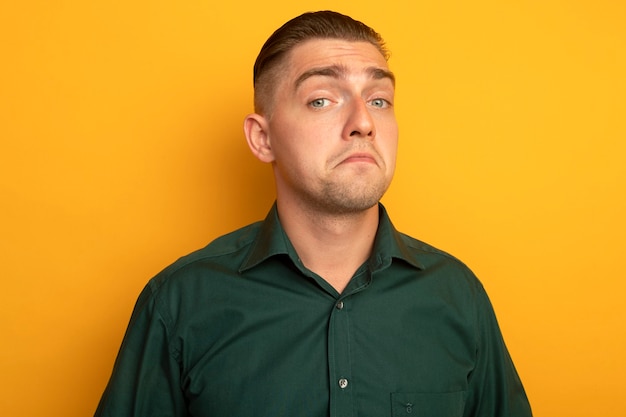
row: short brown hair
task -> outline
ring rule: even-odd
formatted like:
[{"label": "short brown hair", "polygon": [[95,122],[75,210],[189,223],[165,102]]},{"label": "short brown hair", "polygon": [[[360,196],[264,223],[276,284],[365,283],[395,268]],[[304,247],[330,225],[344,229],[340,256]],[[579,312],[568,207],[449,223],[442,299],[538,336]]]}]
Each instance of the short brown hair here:
[{"label": "short brown hair", "polygon": [[332,11],[318,11],[305,13],[287,22],[273,33],[267,40],[261,49],[254,64],[253,77],[255,111],[260,113],[268,110],[268,98],[272,96],[278,67],[288,53],[296,46],[305,41],[315,39],[339,39],[351,41],[363,41],[371,43],[379,50],[387,61],[389,54],[380,35],[367,25],[348,16]]}]

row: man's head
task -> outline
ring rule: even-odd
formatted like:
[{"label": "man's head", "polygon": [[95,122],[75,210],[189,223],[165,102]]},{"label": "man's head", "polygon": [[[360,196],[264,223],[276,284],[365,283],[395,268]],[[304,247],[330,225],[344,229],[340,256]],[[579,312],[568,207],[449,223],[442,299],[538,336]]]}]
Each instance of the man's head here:
[{"label": "man's head", "polygon": [[[304,210],[337,214],[359,213],[373,208],[389,186],[395,166],[398,131],[394,110],[395,79],[388,67],[387,56],[378,35],[366,26],[351,19],[332,12],[322,12],[305,15],[288,23],[270,38],[257,63],[257,89],[261,89],[262,106],[271,103],[271,109],[263,109],[247,116],[244,122],[244,129],[249,146],[255,156],[262,161],[273,165],[278,207],[288,207],[290,211],[300,212]],[[331,22],[337,24],[348,21],[352,29],[331,27]],[[346,36],[337,37],[336,32]]]},{"label": "man's head", "polygon": [[276,83],[283,71],[286,58],[291,50],[296,46],[309,40],[318,39],[337,39],[349,41],[361,41],[368,42],[375,46],[387,61],[389,54],[380,35],[370,27],[345,15],[331,11],[317,11],[303,14],[287,22],[273,33],[266,41],[258,55],[253,69],[254,96],[255,112],[266,115],[271,114]]}]

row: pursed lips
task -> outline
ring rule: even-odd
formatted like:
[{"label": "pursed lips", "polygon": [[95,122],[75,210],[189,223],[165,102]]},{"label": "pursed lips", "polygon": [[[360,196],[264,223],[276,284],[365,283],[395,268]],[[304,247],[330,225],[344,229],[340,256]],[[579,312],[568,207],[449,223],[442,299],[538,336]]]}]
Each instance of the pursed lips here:
[{"label": "pursed lips", "polygon": [[363,152],[358,152],[349,155],[345,158],[341,160],[340,164],[347,163],[369,163],[378,164],[376,158],[372,154]]}]

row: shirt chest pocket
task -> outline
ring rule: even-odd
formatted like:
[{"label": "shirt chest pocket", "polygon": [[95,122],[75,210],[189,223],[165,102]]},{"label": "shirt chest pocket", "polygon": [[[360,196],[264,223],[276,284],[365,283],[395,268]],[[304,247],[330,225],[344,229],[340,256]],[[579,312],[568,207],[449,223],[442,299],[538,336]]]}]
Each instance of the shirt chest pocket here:
[{"label": "shirt chest pocket", "polygon": [[444,393],[391,393],[392,411],[392,417],[459,417],[463,416],[465,392],[461,391],[460,392]]}]

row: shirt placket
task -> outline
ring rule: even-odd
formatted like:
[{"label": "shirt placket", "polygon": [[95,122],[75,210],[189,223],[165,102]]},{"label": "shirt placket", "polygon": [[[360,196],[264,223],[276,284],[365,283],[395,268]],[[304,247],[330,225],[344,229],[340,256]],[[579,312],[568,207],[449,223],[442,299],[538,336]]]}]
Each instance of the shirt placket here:
[{"label": "shirt placket", "polygon": [[337,300],[335,306],[332,310],[329,322],[328,347],[329,356],[330,398],[330,417],[349,417],[354,416],[353,386],[352,373],[352,362],[350,353],[351,331],[350,327],[349,302],[349,298],[343,297]]}]

